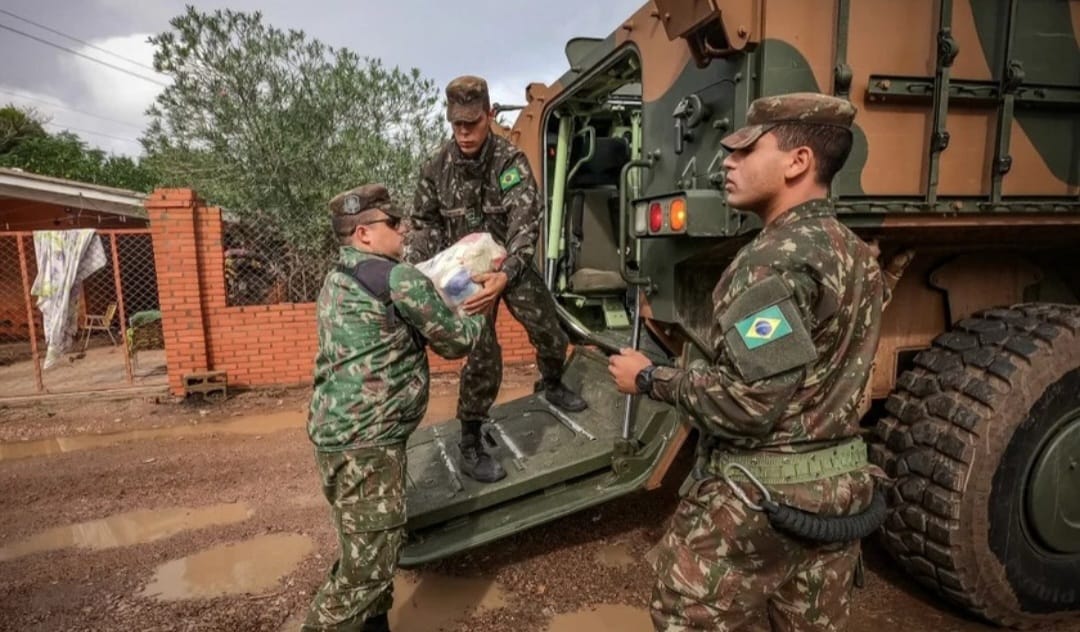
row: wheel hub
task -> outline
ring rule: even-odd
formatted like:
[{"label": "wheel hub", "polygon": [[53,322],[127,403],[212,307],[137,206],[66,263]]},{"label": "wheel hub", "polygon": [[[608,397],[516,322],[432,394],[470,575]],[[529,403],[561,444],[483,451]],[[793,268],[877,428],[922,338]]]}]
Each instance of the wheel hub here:
[{"label": "wheel hub", "polygon": [[1072,411],[1065,416],[1057,431],[1048,438],[1033,464],[1026,493],[1029,523],[1035,535],[1049,548],[1057,553],[1072,554],[1080,553],[1080,411]]}]

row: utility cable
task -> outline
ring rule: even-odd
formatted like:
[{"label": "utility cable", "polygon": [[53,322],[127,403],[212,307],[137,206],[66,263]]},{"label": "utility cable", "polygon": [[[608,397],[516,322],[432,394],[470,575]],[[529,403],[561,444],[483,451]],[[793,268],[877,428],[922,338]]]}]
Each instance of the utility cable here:
[{"label": "utility cable", "polygon": [[59,123],[49,122],[45,124],[72,131],[96,135],[117,140],[129,142],[141,145],[141,143],[136,139],[117,136],[91,130],[66,125]]},{"label": "utility cable", "polygon": [[17,34],[80,57],[113,69],[154,84],[164,87],[169,87],[168,84],[159,81],[145,76],[74,50],[14,28],[4,24],[0,24],[0,28]]},{"label": "utility cable", "polygon": [[106,49],[39,23],[18,15],[5,9],[0,8],[0,12],[14,18],[70,40],[84,45],[129,63],[154,72],[157,72],[154,68],[142,63],[120,55]]},{"label": "utility cable", "polygon": [[0,89],[0,94],[6,94],[18,98],[39,103],[60,109],[67,110],[74,113],[102,120],[108,122],[129,127],[136,129],[142,130],[142,127],[131,123],[109,118],[67,106],[59,103],[6,90]]}]

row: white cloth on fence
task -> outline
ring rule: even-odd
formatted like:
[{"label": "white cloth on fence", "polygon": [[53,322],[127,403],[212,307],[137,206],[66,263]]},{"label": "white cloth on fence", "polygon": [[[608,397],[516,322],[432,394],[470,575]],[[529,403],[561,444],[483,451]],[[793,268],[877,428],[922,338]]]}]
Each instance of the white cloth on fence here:
[{"label": "white cloth on fence", "polygon": [[471,280],[474,276],[494,271],[499,268],[507,255],[506,250],[495,241],[489,233],[471,233],[463,237],[448,248],[438,253],[431,258],[416,265],[417,269],[430,278],[445,303],[459,314],[463,313],[461,306],[466,300],[480,289],[480,285]]},{"label": "white cloth on fence", "polygon": [[106,265],[106,257],[103,246],[94,229],[35,231],[33,235],[38,272],[30,294],[38,297],[37,305],[43,316],[47,352],[43,368],[50,369],[69,348],[78,330],[77,298],[81,290],[83,280]]}]

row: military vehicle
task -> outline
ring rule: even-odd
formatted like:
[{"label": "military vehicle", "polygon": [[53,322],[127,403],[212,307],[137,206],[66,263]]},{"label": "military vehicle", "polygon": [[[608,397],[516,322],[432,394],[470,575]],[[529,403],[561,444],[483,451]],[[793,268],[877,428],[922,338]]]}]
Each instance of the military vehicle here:
[{"label": "military vehicle", "polygon": [[1080,236],[1080,0],[653,0],[622,22],[605,38],[574,38],[565,47],[569,70],[553,84],[532,83],[508,137],[525,151],[547,197],[540,260],[546,281],[558,298],[564,325],[576,341],[567,378],[591,404],[583,414],[563,414],[536,395],[496,406],[485,436],[510,473],[499,484],[477,485],[456,470],[457,424],[424,428],[410,441],[409,534],[403,566],[438,559],[635,491],[657,487],[685,442],[697,440],[679,411],[645,398],[619,395],[606,372],[606,353],[638,346],[658,362],[682,365],[712,358],[710,292],[733,254],[761,227],[756,218],[724,203],[721,137],[742,124],[752,99],[803,90],[847,97],[857,108],[854,151],[830,191],[843,222],[878,247],[893,290],[867,395],[864,425],[872,459],[890,475],[890,515],[879,536],[902,568],[944,597],[996,623],[1041,628],[1080,614]]}]

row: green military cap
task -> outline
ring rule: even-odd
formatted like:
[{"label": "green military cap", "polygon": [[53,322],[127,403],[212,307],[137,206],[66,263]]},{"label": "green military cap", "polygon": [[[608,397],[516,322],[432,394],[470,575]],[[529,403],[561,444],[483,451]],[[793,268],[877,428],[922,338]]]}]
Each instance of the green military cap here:
[{"label": "green military cap", "polygon": [[729,152],[752,146],[761,136],[781,123],[800,123],[832,126],[850,129],[857,109],[847,100],[819,93],[801,92],[759,98],[753,101],[748,110],[745,126],[724,137],[720,142]]},{"label": "green military cap", "polygon": [[447,120],[452,123],[477,121],[491,109],[487,83],[483,78],[466,75],[454,79],[446,86],[447,108]]},{"label": "green military cap", "polygon": [[333,216],[353,215],[369,209],[380,209],[386,214],[393,217],[403,217],[402,211],[394,206],[387,188],[383,184],[375,184],[363,185],[337,195],[329,202],[329,207]]}]

